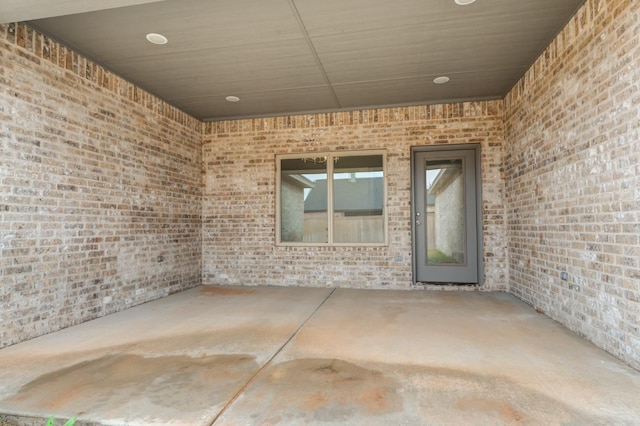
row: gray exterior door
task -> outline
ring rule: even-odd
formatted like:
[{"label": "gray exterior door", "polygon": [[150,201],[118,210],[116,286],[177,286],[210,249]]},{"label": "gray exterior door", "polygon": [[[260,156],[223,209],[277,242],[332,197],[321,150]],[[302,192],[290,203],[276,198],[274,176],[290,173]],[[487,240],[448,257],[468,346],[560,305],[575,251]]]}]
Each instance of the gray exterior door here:
[{"label": "gray exterior door", "polygon": [[478,234],[479,212],[478,200],[479,196],[478,160],[479,154],[477,147],[462,149],[457,147],[445,149],[414,148],[413,153],[413,209],[414,281],[426,283],[470,283],[481,284],[479,280],[479,238]]}]

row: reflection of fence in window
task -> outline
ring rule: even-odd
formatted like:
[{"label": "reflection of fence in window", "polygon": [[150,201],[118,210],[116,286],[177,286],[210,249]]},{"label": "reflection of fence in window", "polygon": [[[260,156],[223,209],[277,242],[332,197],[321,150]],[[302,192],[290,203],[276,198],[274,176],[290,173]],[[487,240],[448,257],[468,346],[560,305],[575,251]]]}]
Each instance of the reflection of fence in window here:
[{"label": "reflection of fence in window", "polygon": [[[334,231],[334,243],[384,243],[384,223],[382,215],[372,216],[346,216],[343,214],[335,214],[333,223]],[[306,213],[304,217],[304,242],[311,242],[316,241],[327,233],[326,224],[326,215],[321,213]]]},{"label": "reflection of fence in window", "polygon": [[342,216],[334,215],[334,242],[339,243],[380,243],[384,242],[384,228],[383,217],[381,214],[376,216]]}]

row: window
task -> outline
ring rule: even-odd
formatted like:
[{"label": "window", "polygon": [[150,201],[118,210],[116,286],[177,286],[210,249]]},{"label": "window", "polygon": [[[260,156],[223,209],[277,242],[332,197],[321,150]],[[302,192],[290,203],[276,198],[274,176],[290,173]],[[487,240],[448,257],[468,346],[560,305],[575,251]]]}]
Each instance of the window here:
[{"label": "window", "polygon": [[384,153],[377,151],[360,152],[321,153],[276,156],[278,181],[277,188],[277,240],[278,244],[295,245],[381,245],[386,244],[386,227]]}]

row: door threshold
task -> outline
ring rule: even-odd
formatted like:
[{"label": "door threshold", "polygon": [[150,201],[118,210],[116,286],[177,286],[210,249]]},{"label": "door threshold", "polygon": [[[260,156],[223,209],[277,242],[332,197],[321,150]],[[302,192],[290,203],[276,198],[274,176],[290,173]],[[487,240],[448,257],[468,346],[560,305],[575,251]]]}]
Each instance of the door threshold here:
[{"label": "door threshold", "polygon": [[478,284],[472,283],[443,283],[421,282],[417,282],[412,285],[413,288],[419,290],[426,290],[449,291],[478,291],[482,288]]}]

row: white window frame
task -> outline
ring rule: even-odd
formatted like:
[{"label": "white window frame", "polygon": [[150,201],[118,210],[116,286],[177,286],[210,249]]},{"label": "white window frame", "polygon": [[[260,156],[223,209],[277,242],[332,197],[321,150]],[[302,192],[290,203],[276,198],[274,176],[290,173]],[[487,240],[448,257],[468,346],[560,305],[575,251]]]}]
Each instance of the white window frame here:
[{"label": "white window frame", "polygon": [[[329,247],[379,247],[388,246],[388,213],[387,184],[387,155],[386,150],[359,150],[355,151],[307,152],[291,154],[276,154],[276,184],[275,213],[276,246]],[[333,184],[334,158],[338,157],[357,156],[370,156],[373,155],[382,155],[383,185],[383,229],[384,241],[372,243],[339,243],[333,242],[333,222],[334,218],[333,209]],[[327,200],[328,242],[295,242],[281,241],[281,160],[292,159],[300,159],[302,158],[326,158],[327,188]]]}]

